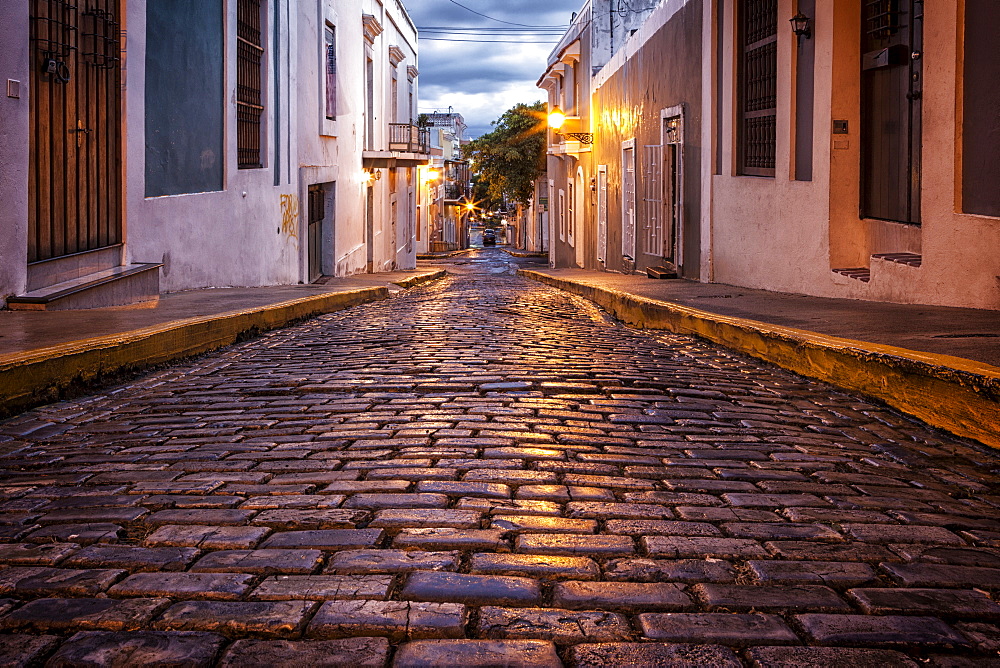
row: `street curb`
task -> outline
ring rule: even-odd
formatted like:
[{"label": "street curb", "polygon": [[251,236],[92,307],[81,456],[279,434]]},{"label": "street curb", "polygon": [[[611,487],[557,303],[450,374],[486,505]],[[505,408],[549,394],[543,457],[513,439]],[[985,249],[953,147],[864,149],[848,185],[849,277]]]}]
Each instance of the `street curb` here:
[{"label": "street curb", "polygon": [[522,251],[515,251],[504,249],[507,253],[514,257],[521,258],[544,258],[548,257],[548,253],[541,253]]},{"label": "street curb", "polygon": [[442,278],[448,274],[447,270],[441,269],[422,274],[398,281],[394,282],[394,284],[405,289],[411,288],[421,284]]},{"label": "street curb", "polygon": [[119,334],[90,338],[24,352],[0,356],[0,417],[7,416],[56,399],[62,391],[72,386],[87,383],[101,376],[131,371],[196,355],[232,344],[245,336],[281,327],[294,321],[389,298],[387,287],[371,287],[311,296],[255,308],[179,320]]},{"label": "street curb", "polygon": [[1000,368],[966,359],[853,340],[741,318],[723,316],[669,302],[636,296],[629,293],[551,276],[532,270],[519,270],[518,274],[593,301],[626,324],[640,328],[659,329],[698,337],[768,362],[797,373],[875,398],[931,425],[1000,449]]}]

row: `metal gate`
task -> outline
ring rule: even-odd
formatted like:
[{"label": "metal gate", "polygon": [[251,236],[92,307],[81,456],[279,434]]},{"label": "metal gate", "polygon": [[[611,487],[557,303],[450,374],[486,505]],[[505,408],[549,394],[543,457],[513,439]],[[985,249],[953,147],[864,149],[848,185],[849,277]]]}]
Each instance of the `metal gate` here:
[{"label": "metal gate", "polygon": [[635,260],[636,254],[636,164],[634,139],[624,143],[622,153],[622,256],[631,260]]},{"label": "metal gate", "polygon": [[642,175],[644,216],[643,221],[643,254],[659,257],[663,255],[663,222],[661,217],[662,197],[663,188],[661,164],[662,156],[662,145],[647,145],[643,147],[644,158],[643,162],[644,170]]},{"label": "metal gate", "polygon": [[922,48],[923,0],[864,0],[862,8],[861,139],[861,216],[919,225],[920,218]]},{"label": "metal gate", "polygon": [[607,234],[608,212],[608,170],[607,165],[599,165],[597,175],[597,260],[602,263],[606,263],[607,257]]},{"label": "metal gate", "polygon": [[121,81],[119,0],[31,0],[31,75],[28,262],[35,262],[119,244],[122,239],[121,116]]}]

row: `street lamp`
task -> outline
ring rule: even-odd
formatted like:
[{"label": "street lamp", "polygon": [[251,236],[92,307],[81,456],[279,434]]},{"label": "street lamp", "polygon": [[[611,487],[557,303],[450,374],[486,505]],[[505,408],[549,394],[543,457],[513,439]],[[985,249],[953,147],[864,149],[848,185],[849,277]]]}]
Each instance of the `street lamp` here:
[{"label": "street lamp", "polygon": [[810,18],[800,11],[790,19],[793,33],[797,37],[800,43],[802,38],[810,38],[811,36]]},{"label": "street lamp", "polygon": [[556,105],[550,113],[548,117],[548,126],[554,130],[560,130],[568,118],[565,113]]},{"label": "street lamp", "polygon": [[559,131],[569,120],[566,114],[556,105],[548,115],[548,124],[551,129],[555,131],[555,134],[565,136],[578,141],[583,144],[593,144],[593,133],[573,132],[560,133]]}]

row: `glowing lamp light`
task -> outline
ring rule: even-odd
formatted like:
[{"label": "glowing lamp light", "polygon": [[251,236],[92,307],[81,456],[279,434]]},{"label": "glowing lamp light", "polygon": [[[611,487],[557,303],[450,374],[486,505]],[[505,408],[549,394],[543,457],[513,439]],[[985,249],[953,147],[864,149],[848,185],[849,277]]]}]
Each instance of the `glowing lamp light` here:
[{"label": "glowing lamp light", "polygon": [[435,169],[429,169],[424,172],[423,179],[426,182],[431,182],[436,180],[439,178],[440,174],[439,170]]},{"label": "glowing lamp light", "polygon": [[[553,108],[548,117],[548,125],[558,135],[560,130],[566,122],[568,117],[558,106]],[[592,144],[594,137],[592,133],[574,132],[569,132],[562,135],[584,144]]]},{"label": "glowing lamp light", "polygon": [[549,127],[555,130],[559,130],[565,123],[567,119],[566,114],[556,105],[548,115],[548,123]]}]

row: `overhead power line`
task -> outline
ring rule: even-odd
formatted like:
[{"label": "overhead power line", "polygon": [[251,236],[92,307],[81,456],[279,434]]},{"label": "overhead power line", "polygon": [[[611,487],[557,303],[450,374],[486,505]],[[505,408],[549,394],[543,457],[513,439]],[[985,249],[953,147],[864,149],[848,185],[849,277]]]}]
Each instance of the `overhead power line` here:
[{"label": "overhead power line", "polygon": [[495,18],[479,12],[468,7],[454,0],[447,0],[450,2],[472,13],[487,19],[501,23],[515,26],[533,28],[551,28],[560,27],[564,28],[567,26],[554,26],[550,25],[544,26],[523,24],[511,22]]},{"label": "overhead power line", "polygon": [[542,41],[528,40],[497,40],[475,39],[463,39],[436,37],[423,37],[420,39],[427,41],[456,42],[482,43],[489,44],[499,43],[516,44],[554,44],[558,42],[558,39]]}]

